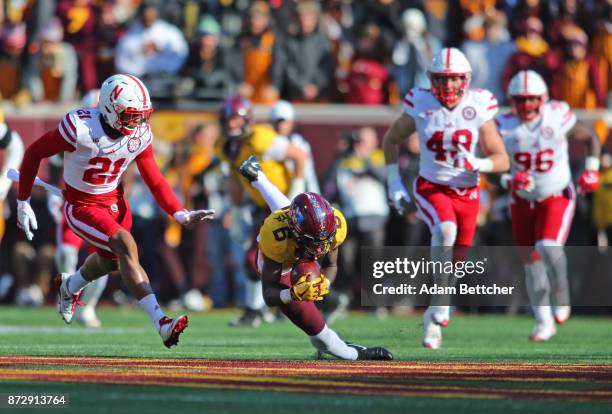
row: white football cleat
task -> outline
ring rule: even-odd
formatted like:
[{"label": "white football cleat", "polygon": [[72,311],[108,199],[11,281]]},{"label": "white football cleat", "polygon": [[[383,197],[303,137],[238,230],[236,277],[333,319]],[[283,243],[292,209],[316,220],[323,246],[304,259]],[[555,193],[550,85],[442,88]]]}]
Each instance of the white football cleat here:
[{"label": "white football cleat", "polygon": [[530,334],[529,340],[536,342],[541,342],[550,340],[554,336],[556,335],[556,328],[554,323],[547,324],[541,323],[536,323],[531,335]]},{"label": "white football cleat", "polygon": [[67,282],[69,278],[69,274],[61,273],[56,276],[55,281],[58,292],[58,311],[66,323],[70,324],[73,318],[76,306],[81,306],[82,304],[79,300],[81,293],[75,294],[70,293],[67,287]]},{"label": "white football cleat", "polygon": [[553,310],[555,322],[559,325],[561,325],[565,323],[569,319],[571,312],[571,306],[567,305],[563,306],[555,306]]},{"label": "white football cleat", "polygon": [[164,317],[159,320],[160,329],[159,327],[159,332],[164,344],[168,349],[174,345],[178,344],[180,334],[187,328],[188,324],[188,318],[185,314],[172,319]]},{"label": "white football cleat", "polygon": [[423,316],[423,336],[422,345],[427,348],[433,349],[437,349],[441,347],[442,341],[442,336],[441,327],[433,318],[433,313],[430,306],[425,312]]}]

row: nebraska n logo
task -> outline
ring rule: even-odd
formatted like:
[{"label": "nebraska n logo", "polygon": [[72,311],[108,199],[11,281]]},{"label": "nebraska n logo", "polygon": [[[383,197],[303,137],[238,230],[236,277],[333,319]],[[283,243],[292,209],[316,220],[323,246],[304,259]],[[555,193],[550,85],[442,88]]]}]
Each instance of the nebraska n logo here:
[{"label": "nebraska n logo", "polygon": [[115,85],[110,95],[112,101],[116,100],[120,95],[123,90],[123,88],[118,85]]}]

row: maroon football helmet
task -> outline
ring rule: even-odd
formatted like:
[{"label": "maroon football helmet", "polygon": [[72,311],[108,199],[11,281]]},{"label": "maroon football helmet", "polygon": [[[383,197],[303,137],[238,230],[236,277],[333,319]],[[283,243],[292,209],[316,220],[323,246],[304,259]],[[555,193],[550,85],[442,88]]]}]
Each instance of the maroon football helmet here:
[{"label": "maroon football helmet", "polygon": [[223,105],[220,111],[219,118],[223,134],[229,139],[240,139],[244,138],[250,133],[253,122],[253,113],[252,106],[249,100],[239,96],[235,96],[224,101]]},{"label": "maroon football helmet", "polygon": [[309,258],[316,259],[321,257],[329,252],[333,245],[337,228],[336,219],[333,209],[329,202],[319,194],[310,192],[306,192],[295,197],[290,205],[288,214],[289,218],[289,226],[297,242],[298,252],[298,257],[303,255]]}]

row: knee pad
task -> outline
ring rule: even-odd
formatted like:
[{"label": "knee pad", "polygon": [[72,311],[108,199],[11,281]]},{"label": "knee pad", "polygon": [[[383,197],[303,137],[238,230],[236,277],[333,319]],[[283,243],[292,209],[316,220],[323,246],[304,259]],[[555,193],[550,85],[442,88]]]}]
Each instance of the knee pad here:
[{"label": "knee pad", "polygon": [[55,263],[57,268],[60,273],[73,273],[76,271],[78,263],[78,250],[73,246],[66,244],[64,244],[59,246],[56,250],[55,255]]},{"label": "knee pad", "polygon": [[432,229],[431,244],[433,246],[453,246],[455,243],[457,235],[457,226],[455,222],[449,221],[446,221],[435,224]]}]

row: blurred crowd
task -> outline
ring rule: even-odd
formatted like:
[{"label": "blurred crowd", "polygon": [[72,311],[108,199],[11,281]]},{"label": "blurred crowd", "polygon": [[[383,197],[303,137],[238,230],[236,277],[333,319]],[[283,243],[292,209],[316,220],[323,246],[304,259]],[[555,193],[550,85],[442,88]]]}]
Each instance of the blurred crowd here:
[{"label": "blurred crowd", "polygon": [[[410,87],[429,87],[427,67],[434,52],[446,45],[461,47],[473,66],[472,87],[490,89],[501,102],[506,102],[505,87],[514,73],[527,68],[535,70],[547,81],[551,97],[566,100],[573,108],[605,108],[612,88],[612,7],[604,0],[515,1],[369,0],[294,1],[200,0],[157,1],[153,0],[0,0],[0,97],[21,104],[42,101],[73,101],[96,87],[104,78],[120,70],[143,78],[157,102],[173,104],[183,101],[218,102],[237,93],[259,104],[273,105],[266,122],[308,154],[306,189],[321,193],[342,210],[348,221],[348,238],[341,250],[339,275],[334,285],[334,310],[359,303],[360,246],[429,245],[429,231],[416,216],[416,207],[402,216],[390,210],[386,197],[384,159],[380,146],[383,131],[366,126],[346,130],[341,137],[328,137],[337,144],[335,160],[323,175],[315,175],[316,151],[312,151],[291,103],[397,104]],[[148,270],[154,289],[165,303],[194,310],[243,305],[248,274],[247,253],[252,240],[245,238],[258,223],[249,209],[233,212],[229,185],[230,167],[215,156],[214,146],[222,131],[215,120],[195,126],[178,144],[156,140],[156,155],[164,173],[188,207],[216,209],[216,219],[186,230],[168,220],[134,169],[123,178],[134,216],[134,232],[143,266]],[[31,198],[40,225],[33,242],[27,242],[16,226],[14,190],[0,209],[7,221],[0,251],[0,301],[32,306],[54,301],[50,281],[55,269],[57,219],[48,205],[47,193],[37,187]],[[600,189],[593,195],[580,197],[568,244],[595,246],[612,244],[612,157],[604,145]],[[511,245],[509,197],[493,177],[484,178],[476,245]],[[418,172],[419,141],[413,136],[402,151],[400,166],[406,182],[411,183]],[[119,304],[131,303],[118,278],[111,278],[104,298]],[[578,177],[584,164],[585,148],[571,150],[574,176]],[[50,161],[48,177],[59,182],[60,168]],[[609,133],[602,122],[595,125],[604,143]],[[591,270],[599,259],[586,257],[582,269]]]},{"label": "blurred crowd", "polygon": [[226,0],[5,0],[0,2],[0,95],[21,105],[34,101],[70,101],[99,86],[100,81],[117,71],[143,77],[157,101],[218,101],[238,93],[256,103],[270,104],[280,98],[293,102],[329,102],[363,104],[395,104],[412,86],[428,87],[427,67],[433,54],[443,46],[461,47],[473,66],[472,86],[492,90],[500,102],[506,102],[505,89],[512,75],[523,69],[535,69],[546,80],[552,98],[564,100],[577,108],[605,108],[612,84],[612,7],[607,0],[359,0],[270,0],[266,1]]}]

